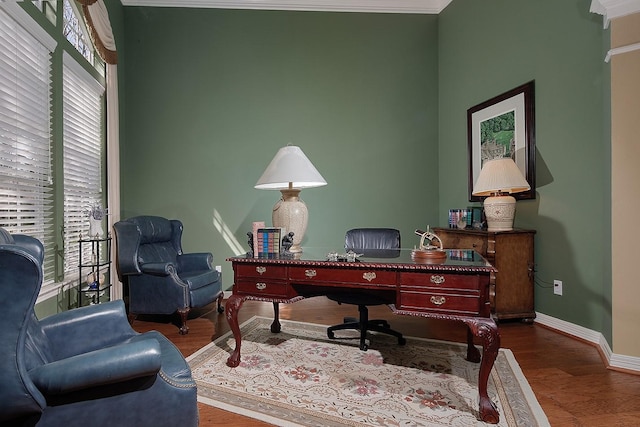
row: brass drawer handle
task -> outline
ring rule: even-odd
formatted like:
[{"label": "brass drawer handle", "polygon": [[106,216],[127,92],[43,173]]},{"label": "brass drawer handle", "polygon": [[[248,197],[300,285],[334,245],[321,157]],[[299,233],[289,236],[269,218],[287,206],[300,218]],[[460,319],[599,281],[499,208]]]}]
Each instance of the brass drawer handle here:
[{"label": "brass drawer handle", "polygon": [[441,275],[434,275],[430,277],[430,282],[434,284],[439,285],[443,284],[445,281],[445,277]]},{"label": "brass drawer handle", "polygon": [[267,286],[266,283],[262,282],[258,282],[257,284],[256,282],[256,287],[258,290],[262,290],[266,289]]},{"label": "brass drawer handle", "polygon": [[257,266],[256,268],[256,272],[260,274],[261,275],[267,271],[266,267],[262,266]]},{"label": "brass drawer handle", "polygon": [[442,305],[446,302],[446,298],[444,296],[440,296],[436,297],[437,296],[431,296],[430,301],[434,304],[438,306]]},{"label": "brass drawer handle", "polygon": [[308,278],[312,278],[316,276],[317,274],[316,270],[312,269],[308,269],[306,270],[305,271],[305,276]]},{"label": "brass drawer handle", "polygon": [[370,282],[376,278],[377,277],[375,272],[364,272],[362,278]]}]

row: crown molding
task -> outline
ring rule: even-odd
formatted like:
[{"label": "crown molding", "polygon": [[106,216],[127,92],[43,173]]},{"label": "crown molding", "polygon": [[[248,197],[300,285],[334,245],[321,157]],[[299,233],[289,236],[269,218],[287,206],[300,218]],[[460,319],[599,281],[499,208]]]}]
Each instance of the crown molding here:
[{"label": "crown molding", "polygon": [[124,6],[171,7],[206,8],[241,9],[314,11],[353,12],[386,13],[427,14],[438,14],[453,0],[120,0]]},{"label": "crown molding", "polygon": [[609,20],[636,13],[640,13],[640,0],[592,0],[590,8],[590,12],[603,15],[604,28],[608,28]]}]

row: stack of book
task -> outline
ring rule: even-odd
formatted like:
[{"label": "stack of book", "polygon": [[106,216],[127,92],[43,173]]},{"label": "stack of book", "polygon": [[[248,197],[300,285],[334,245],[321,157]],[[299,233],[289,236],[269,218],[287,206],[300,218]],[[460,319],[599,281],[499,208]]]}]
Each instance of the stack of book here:
[{"label": "stack of book", "polygon": [[473,216],[473,212],[471,208],[465,209],[450,209],[448,223],[449,221],[449,228],[463,228],[467,227],[471,229]]},{"label": "stack of book", "polygon": [[283,232],[281,228],[272,227],[257,228],[257,237],[254,241],[254,255],[260,258],[277,258],[280,253],[281,237]]}]

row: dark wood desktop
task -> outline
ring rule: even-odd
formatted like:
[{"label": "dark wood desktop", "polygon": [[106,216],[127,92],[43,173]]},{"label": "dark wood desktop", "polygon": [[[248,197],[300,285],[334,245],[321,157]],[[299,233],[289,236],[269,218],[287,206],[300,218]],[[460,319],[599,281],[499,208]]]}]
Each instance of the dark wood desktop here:
[{"label": "dark wood desktop", "polygon": [[[326,254],[332,250],[305,248],[303,253],[295,258],[283,258],[271,259],[242,256],[226,259],[232,262],[234,277],[233,293],[226,305],[226,316],[235,339],[235,348],[227,361],[227,366],[234,367],[240,364],[241,336],[237,313],[246,299],[272,302],[274,307],[274,318],[270,331],[277,334],[281,329],[279,318],[279,303],[292,303],[305,298],[341,292],[360,292],[375,293],[388,303],[394,314],[433,318],[463,322],[468,326],[467,343],[467,361],[481,362],[478,383],[481,420],[490,423],[498,423],[499,414],[487,394],[487,381],[500,347],[500,338],[497,326],[490,314],[489,286],[490,276],[496,270],[481,256],[473,250],[447,250],[447,259],[438,265],[413,261],[410,250],[392,250],[366,254],[356,262],[336,261],[327,261]],[[473,342],[475,336],[482,342],[482,357]]]}]

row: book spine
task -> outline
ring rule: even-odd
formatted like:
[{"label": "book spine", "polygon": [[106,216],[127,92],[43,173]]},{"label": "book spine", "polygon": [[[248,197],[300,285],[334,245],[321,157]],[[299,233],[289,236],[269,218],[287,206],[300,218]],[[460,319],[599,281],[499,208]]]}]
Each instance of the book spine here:
[{"label": "book spine", "polygon": [[261,247],[259,244],[258,239],[259,239],[258,230],[265,227],[265,223],[261,221],[257,222],[253,222],[252,226],[253,240],[253,248],[251,248],[255,258],[259,255],[259,251]]},{"label": "book spine", "polygon": [[280,249],[281,229],[277,228],[269,227],[271,228],[261,228],[257,230],[258,236],[258,256],[260,257],[275,258],[279,255]]}]

